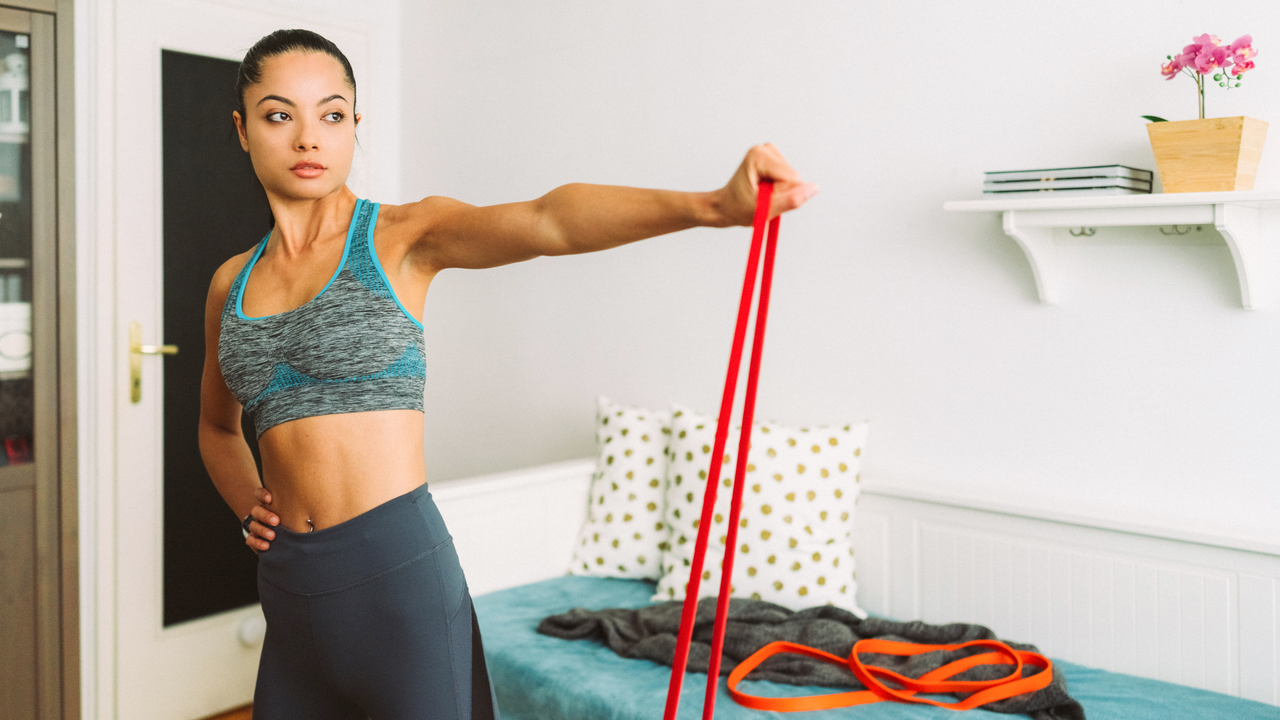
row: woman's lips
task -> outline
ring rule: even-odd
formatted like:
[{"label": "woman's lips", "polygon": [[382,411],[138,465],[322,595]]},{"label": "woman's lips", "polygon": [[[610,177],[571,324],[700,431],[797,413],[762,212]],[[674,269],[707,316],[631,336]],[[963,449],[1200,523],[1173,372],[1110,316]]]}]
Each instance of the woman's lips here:
[{"label": "woman's lips", "polygon": [[317,178],[325,172],[325,167],[319,163],[309,162],[300,162],[291,168],[291,171],[297,176],[301,178]]}]

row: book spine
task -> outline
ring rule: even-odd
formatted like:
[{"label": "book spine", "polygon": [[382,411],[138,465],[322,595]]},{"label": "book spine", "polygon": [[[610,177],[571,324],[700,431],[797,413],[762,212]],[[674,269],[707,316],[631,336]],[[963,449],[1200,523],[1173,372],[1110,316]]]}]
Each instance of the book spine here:
[{"label": "book spine", "polygon": [[1110,187],[1094,188],[1085,188],[1049,189],[1040,190],[984,191],[984,196],[1005,198],[1016,197],[1026,197],[1050,194],[1057,196],[1123,195],[1134,194],[1150,194],[1150,189],[1141,190],[1117,187]]},{"label": "book spine", "polygon": [[1149,190],[1151,185],[1149,181],[1126,178],[1104,177],[1066,180],[1062,179],[1035,181],[984,181],[984,189],[991,190],[1022,190],[1061,189],[1077,187],[1123,187],[1141,190]]},{"label": "book spine", "polygon": [[1009,181],[1045,181],[1107,177],[1152,181],[1154,174],[1148,170],[1142,170],[1125,166],[1099,166],[1101,167],[1065,168],[1041,170],[984,172],[986,181],[1002,182]]}]

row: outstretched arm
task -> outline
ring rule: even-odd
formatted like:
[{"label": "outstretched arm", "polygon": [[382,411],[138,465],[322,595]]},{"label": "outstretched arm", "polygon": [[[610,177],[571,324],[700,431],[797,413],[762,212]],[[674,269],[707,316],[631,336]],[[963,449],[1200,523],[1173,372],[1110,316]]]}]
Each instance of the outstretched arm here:
[{"label": "outstretched arm", "polygon": [[533,201],[478,207],[445,198],[430,198],[405,208],[419,232],[410,254],[417,265],[431,273],[447,268],[487,268],[543,256],[592,252],[697,226],[751,225],[758,183],[762,178],[776,181],[771,217],[799,207],[817,191],[815,186],[804,183],[771,143],[751,148],[730,181],[720,190],[696,193],[584,184],[564,185]]}]

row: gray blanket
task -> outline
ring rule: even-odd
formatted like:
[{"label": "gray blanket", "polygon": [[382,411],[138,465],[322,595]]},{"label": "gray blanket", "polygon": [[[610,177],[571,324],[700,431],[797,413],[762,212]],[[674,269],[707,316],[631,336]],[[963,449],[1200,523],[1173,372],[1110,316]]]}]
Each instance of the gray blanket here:
[{"label": "gray blanket", "polygon": [[[849,612],[829,605],[794,611],[767,602],[736,598],[731,600],[720,673],[727,676],[738,663],[772,641],[789,641],[825,651],[840,657],[848,657],[855,640],[872,637],[927,644],[952,644],[997,637],[986,627],[970,624],[929,625],[922,622],[897,622],[873,618],[863,620]],[[672,601],[635,609],[574,610],[543,619],[537,632],[558,638],[599,640],[622,657],[644,659],[671,666],[683,603]],[[772,656],[752,672],[747,678],[797,685],[864,689],[847,668],[792,654]],[[1068,695],[1064,676],[1055,672],[1051,684],[1043,689],[986,705],[985,709],[1006,713],[1025,713],[1038,720],[1085,720],[1082,706]],[[940,651],[907,657],[872,654],[861,655],[864,663],[887,668],[909,677],[917,677],[966,655],[989,651],[981,648],[948,652]],[[699,602],[687,670],[705,673],[708,669],[716,598],[704,598]],[[1008,675],[1010,665],[981,665],[956,676],[955,680],[988,680]],[[1037,652],[1033,645],[1007,642],[1014,649]],[[1024,676],[1041,671],[1037,668],[1024,667]]]}]

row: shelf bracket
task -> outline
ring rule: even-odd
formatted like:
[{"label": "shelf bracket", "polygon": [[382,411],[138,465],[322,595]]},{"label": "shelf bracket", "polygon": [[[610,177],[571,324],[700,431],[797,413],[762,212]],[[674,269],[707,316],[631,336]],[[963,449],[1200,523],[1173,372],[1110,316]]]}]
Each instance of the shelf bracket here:
[{"label": "shelf bracket", "polygon": [[1016,241],[1023,250],[1031,267],[1035,281],[1039,298],[1042,303],[1053,304],[1059,300],[1059,280],[1056,259],[1056,248],[1053,241],[1053,227],[1027,226],[1019,224],[1018,211],[1008,210],[1003,213],[1003,228],[1005,233]]},{"label": "shelf bracket", "polygon": [[1230,249],[1238,275],[1242,304],[1245,309],[1253,309],[1261,299],[1260,285],[1263,276],[1261,252],[1259,210],[1255,207],[1250,207],[1239,204],[1215,203],[1214,208],[1214,224]]}]

